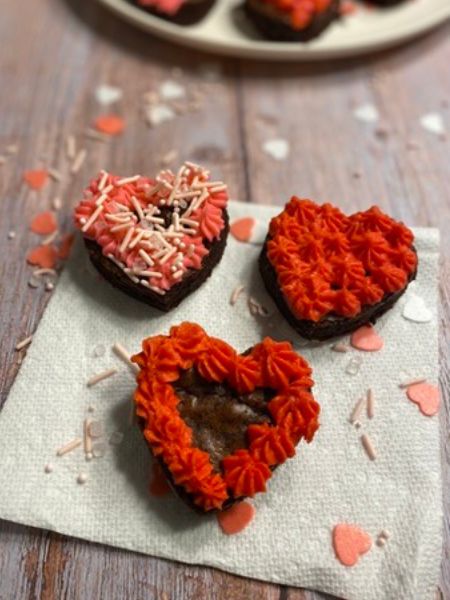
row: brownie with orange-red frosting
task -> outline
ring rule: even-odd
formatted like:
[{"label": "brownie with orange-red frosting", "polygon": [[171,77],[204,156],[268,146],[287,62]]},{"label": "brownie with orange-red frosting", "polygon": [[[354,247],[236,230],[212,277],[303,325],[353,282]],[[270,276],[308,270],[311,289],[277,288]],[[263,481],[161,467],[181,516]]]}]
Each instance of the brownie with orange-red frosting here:
[{"label": "brownie with orange-red frosting", "polygon": [[171,310],[206,280],[222,257],[228,233],[227,187],[222,181],[212,181],[209,171],[194,163],[185,162],[176,173],[164,169],[154,178],[137,175],[125,178],[103,171],[90,183],[75,211],[75,224],[81,230],[91,261],[100,273],[113,285],[133,297],[163,311]]},{"label": "brownie with orange-red frosting", "polygon": [[135,395],[136,412],[142,432],[154,457],[159,461],[173,489],[189,506],[202,513],[227,509],[235,502],[265,491],[273,470],[295,454],[297,444],[303,439],[310,443],[318,427],[319,406],[311,392],[313,384],[309,364],[292,349],[291,344],[266,338],[241,355],[223,340],[210,336],[197,324],[186,322],[171,328],[169,336],[159,335],[145,339],[142,344],[142,351],[131,359],[140,367]]},{"label": "brownie with orange-red frosting", "polygon": [[282,41],[297,41],[306,42],[318,36],[335,20],[340,16],[340,0],[244,0],[244,10],[260,32],[267,38]]},{"label": "brownie with orange-red frosting", "polygon": [[166,20],[171,21],[180,25],[188,25],[196,23],[205,17],[214,4],[216,0],[129,0],[134,4],[144,9],[154,15]]},{"label": "brownie with orange-red frosting", "polygon": [[385,214],[377,207],[348,216],[330,204],[319,205],[309,200],[293,197],[280,214],[271,220],[268,234],[259,259],[260,272],[267,289],[274,299],[281,312],[296,331],[305,338],[323,340],[350,332],[362,325],[373,322],[395,304],[417,272],[418,258],[414,246],[414,236],[409,228]]}]

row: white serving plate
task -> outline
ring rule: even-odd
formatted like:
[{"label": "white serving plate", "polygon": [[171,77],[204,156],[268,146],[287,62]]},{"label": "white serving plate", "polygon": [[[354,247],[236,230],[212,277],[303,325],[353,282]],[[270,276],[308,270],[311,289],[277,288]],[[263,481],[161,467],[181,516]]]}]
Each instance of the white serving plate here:
[{"label": "white serving plate", "polygon": [[318,38],[306,44],[267,41],[260,38],[242,16],[238,8],[243,0],[216,0],[216,4],[201,22],[192,26],[180,26],[151,15],[123,0],[98,0],[127,21],[157,36],[182,45],[203,50],[232,56],[270,60],[317,60],[353,56],[390,47],[420,35],[450,18],[450,0],[410,0],[395,8],[370,10],[362,8],[355,13],[342,18],[340,22],[333,24]]}]

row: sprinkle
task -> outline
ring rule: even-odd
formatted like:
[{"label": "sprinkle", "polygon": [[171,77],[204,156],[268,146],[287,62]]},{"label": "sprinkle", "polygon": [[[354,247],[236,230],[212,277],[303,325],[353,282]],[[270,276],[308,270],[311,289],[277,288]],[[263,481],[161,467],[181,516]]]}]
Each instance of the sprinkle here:
[{"label": "sprinkle", "polygon": [[175,279],[177,279],[181,278],[184,272],[181,268],[180,270],[177,271],[171,276]]},{"label": "sprinkle", "polygon": [[118,431],[113,431],[115,432],[112,432],[109,438],[109,443],[112,445],[118,445],[123,441],[124,435],[122,432]]},{"label": "sprinkle", "polygon": [[88,220],[83,226],[81,230],[82,232],[86,232],[94,223],[103,210],[104,207],[102,205],[96,208],[96,209],[91,215]]},{"label": "sprinkle", "polygon": [[48,171],[48,173],[53,180],[58,182],[61,181],[62,177],[59,171],[53,168],[49,168]]},{"label": "sprinkle", "polygon": [[359,350],[367,352],[373,352],[381,350],[383,348],[384,342],[372,325],[363,325],[352,333],[351,338],[351,343],[353,347]]},{"label": "sprinkle", "polygon": [[60,197],[55,197],[52,202],[52,206],[54,210],[60,210],[62,206],[62,202]]},{"label": "sprinkle", "polygon": [[386,539],[385,538],[380,536],[380,537],[377,538],[376,543],[379,547],[383,547],[386,543]]},{"label": "sprinkle", "polygon": [[347,345],[341,342],[337,342],[339,343],[334,344],[331,349],[336,352],[343,353],[345,353],[349,351],[350,349],[351,348]]},{"label": "sprinkle", "polygon": [[420,118],[420,122],[423,128],[429,132],[437,135],[441,136],[445,135],[445,126],[443,118],[439,113],[427,113]]},{"label": "sprinkle", "polygon": [[290,148],[289,142],[287,140],[280,138],[274,138],[264,142],[263,147],[264,152],[270,156],[274,159],[278,161],[282,161],[286,159],[289,154]]},{"label": "sprinkle", "polygon": [[175,113],[172,108],[163,104],[156,104],[156,105],[148,107],[145,112],[145,118],[148,125],[152,127],[160,124],[166,121],[172,120],[175,116]]},{"label": "sprinkle", "polygon": [[102,423],[99,421],[91,421],[88,428],[89,430],[89,435],[93,438],[97,438],[102,437],[104,432]]},{"label": "sprinkle", "polygon": [[130,200],[134,207],[137,213],[140,220],[143,220],[145,217],[141,205],[135,196],[131,196]]},{"label": "sprinkle", "polygon": [[426,378],[415,378],[417,379],[412,379],[405,382],[400,383],[399,386],[401,389],[405,389],[413,385],[422,383],[426,381]]},{"label": "sprinkle", "polygon": [[241,242],[247,242],[250,240],[251,236],[255,223],[255,219],[251,217],[246,217],[237,220],[232,223],[230,227],[230,232],[233,237],[237,240]]},{"label": "sprinkle", "polygon": [[159,91],[160,97],[166,100],[174,100],[182,98],[186,96],[185,88],[177,82],[171,80],[167,80],[160,85]]},{"label": "sprinkle", "polygon": [[361,441],[366,453],[371,461],[373,461],[376,459],[376,455],[375,450],[370,439],[367,434],[363,434],[361,437]]},{"label": "sprinkle", "polygon": [[113,86],[105,84],[102,84],[96,87],[95,94],[96,100],[103,105],[107,105],[112,104],[118,101],[122,98],[123,94],[122,90],[118,87]]},{"label": "sprinkle", "polygon": [[88,476],[86,473],[82,472],[77,476],[77,483],[81,485],[86,483],[88,480]]},{"label": "sprinkle", "polygon": [[82,445],[82,438],[76,438],[74,439],[58,449],[56,453],[57,456],[62,456],[72,451]]},{"label": "sprinkle", "polygon": [[431,310],[427,307],[423,298],[415,294],[410,294],[408,299],[406,303],[403,308],[402,315],[406,320],[412,321],[416,323],[426,323],[431,321],[433,317]]},{"label": "sprinkle", "polygon": [[354,110],[354,116],[359,120],[368,123],[372,123],[376,122],[379,118],[379,114],[377,108],[371,104],[367,103],[359,106]]},{"label": "sprinkle", "polygon": [[55,247],[51,245],[42,245],[34,248],[29,251],[27,255],[26,259],[29,264],[39,266],[43,268],[54,268],[57,258],[57,251]]},{"label": "sprinkle", "polygon": [[58,234],[58,230],[55,230],[55,231],[46,237],[42,240],[42,245],[48,245],[50,244],[57,238]]},{"label": "sprinkle", "polygon": [[149,266],[153,266],[155,264],[154,262],[147,253],[144,249],[140,249],[139,252],[139,254]]},{"label": "sprinkle", "polygon": [[130,242],[134,232],[134,228],[130,228],[126,233],[123,239],[119,248],[119,252],[122,253],[127,249],[129,242]]},{"label": "sprinkle", "polygon": [[233,505],[232,507],[224,511],[220,511],[217,515],[218,523],[224,534],[231,535],[239,533],[249,525],[255,516],[255,509],[253,505],[246,501],[242,501]]},{"label": "sprinkle", "polygon": [[144,271],[140,271],[135,274],[141,277],[141,276],[158,278],[162,278],[163,276],[163,274],[159,272],[155,271],[145,270]]},{"label": "sprinkle", "polygon": [[51,282],[46,282],[45,287],[45,291],[53,291],[54,287],[54,284]]},{"label": "sprinkle", "polygon": [[367,394],[367,415],[369,419],[372,419],[374,415],[374,396],[373,391],[372,389],[368,389]]},{"label": "sprinkle", "polygon": [[355,525],[347,523],[339,523],[333,528],[332,537],[333,547],[337,558],[344,566],[349,567],[356,565],[360,558],[371,549],[372,545],[371,536],[362,529]]},{"label": "sprinkle", "polygon": [[358,420],[361,415],[365,399],[364,398],[360,398],[356,403],[352,411],[350,418],[350,423],[355,424]]},{"label": "sprinkle", "polygon": [[107,137],[94,129],[88,128],[85,132],[84,136],[90,140],[95,141],[106,143],[109,141]]},{"label": "sprinkle", "polygon": [[47,268],[42,268],[34,271],[33,272],[33,276],[41,277],[41,276],[45,275],[52,276],[56,277],[57,273],[55,269]]},{"label": "sprinkle", "polygon": [[133,363],[131,360],[131,356],[128,352],[120,343],[116,342],[112,347],[114,353],[136,372],[139,372],[139,368],[137,364]]},{"label": "sprinkle", "polygon": [[35,216],[31,222],[30,226],[30,230],[34,233],[41,235],[48,235],[54,233],[57,227],[55,216],[51,211],[44,211]]},{"label": "sprinkle", "polygon": [[30,344],[33,338],[33,336],[31,335],[21,341],[15,346],[15,350],[18,351],[22,350],[24,348]]},{"label": "sprinkle", "polygon": [[85,454],[85,460],[87,461],[91,461],[93,458],[93,453],[91,452],[89,452]]},{"label": "sprinkle", "polygon": [[138,232],[136,236],[129,245],[129,248],[132,249],[140,242],[143,237],[146,231],[142,230]]},{"label": "sprinkle", "polygon": [[431,417],[437,414],[439,410],[440,404],[439,390],[437,386],[425,382],[412,385],[407,388],[407,395],[408,399],[417,404],[421,412],[427,417]]},{"label": "sprinkle", "polygon": [[176,247],[172,247],[169,251],[168,250],[160,260],[160,264],[164,264],[177,250]]},{"label": "sprinkle", "polygon": [[32,275],[28,281],[28,286],[31,288],[35,289],[39,287],[40,286],[40,282],[34,278]]},{"label": "sprinkle", "polygon": [[15,231],[9,231],[7,236],[9,240],[15,239],[16,235]]},{"label": "sprinkle", "polygon": [[243,292],[245,288],[246,287],[242,285],[238,285],[233,291],[230,298],[230,303],[232,306],[235,305],[242,292]]},{"label": "sprinkle", "polygon": [[112,376],[118,372],[118,369],[114,368],[111,368],[91,377],[87,382],[87,386],[89,387],[93,386],[103,380],[108,378]]},{"label": "sprinkle", "polygon": [[391,534],[388,530],[384,529],[380,532],[379,536],[386,539],[386,540],[390,538],[391,536]]},{"label": "sprinkle", "polygon": [[53,472],[54,468],[52,464],[48,463],[49,464],[46,464],[44,468],[44,472],[47,474],[49,474]]},{"label": "sprinkle", "polygon": [[93,449],[92,453],[95,458],[102,458],[106,453],[107,446],[104,443],[100,442],[102,443],[97,443],[93,445]]},{"label": "sprinkle", "polygon": [[39,190],[43,188],[46,183],[48,179],[48,171],[44,170],[36,170],[32,171],[26,171],[23,176],[24,181],[31,189],[35,190]]},{"label": "sprinkle", "polygon": [[99,116],[95,121],[94,125],[95,129],[107,135],[114,136],[122,133],[125,127],[125,122],[123,118],[117,115],[113,114]]},{"label": "sprinkle", "polygon": [[125,178],[123,178],[117,181],[115,185],[117,187],[118,187],[132,183],[137,181],[142,177],[139,175],[136,175]]},{"label": "sprinkle", "polygon": [[69,135],[66,139],[66,150],[67,158],[72,161],[75,157],[76,153],[76,143],[75,139],[73,135]]},{"label": "sprinkle", "polygon": [[82,166],[85,160],[87,155],[87,151],[83,147],[77,154],[72,164],[70,171],[73,175],[74,174],[78,173]]},{"label": "sprinkle", "polygon": [[85,454],[90,453],[92,450],[92,441],[89,432],[89,427],[90,423],[89,419],[85,419],[84,421],[83,428],[83,442],[84,450]]}]

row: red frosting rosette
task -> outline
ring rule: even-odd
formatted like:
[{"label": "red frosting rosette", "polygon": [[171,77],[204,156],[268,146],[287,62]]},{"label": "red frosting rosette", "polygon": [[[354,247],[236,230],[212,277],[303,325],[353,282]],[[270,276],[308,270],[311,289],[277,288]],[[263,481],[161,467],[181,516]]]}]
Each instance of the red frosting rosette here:
[{"label": "red frosting rosette", "polygon": [[[221,509],[226,501],[263,492],[274,468],[295,454],[295,445],[303,438],[309,443],[318,427],[319,406],[310,392],[312,385],[311,370],[307,362],[294,352],[290,343],[274,341],[268,337],[241,356],[224,341],[210,336],[197,324],[186,322],[171,328],[169,336],[154,336],[143,341],[141,352],[131,359],[140,367],[135,395],[136,413],[141,421],[144,435],[154,455],[164,462],[175,483],[192,496],[195,503],[204,511]],[[263,424],[250,424],[247,429],[248,448],[238,450],[223,458],[220,468],[214,469],[208,453],[194,445],[192,430],[181,417],[177,407],[179,401],[171,384],[179,378],[182,371],[193,367],[209,382],[225,382],[239,394],[248,394],[259,388],[272,390],[274,395],[267,405],[267,414],[272,422]]]}]

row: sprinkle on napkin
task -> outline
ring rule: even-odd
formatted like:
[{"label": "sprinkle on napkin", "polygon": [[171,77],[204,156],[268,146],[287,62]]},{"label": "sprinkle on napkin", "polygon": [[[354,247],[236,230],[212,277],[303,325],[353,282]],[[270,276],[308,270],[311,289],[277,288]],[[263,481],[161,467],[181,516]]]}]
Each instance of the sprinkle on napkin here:
[{"label": "sprinkle on napkin", "polygon": [[237,240],[241,242],[250,243],[256,245],[263,245],[267,232],[267,228],[259,220],[252,217],[245,217],[231,222],[230,231],[231,235]]},{"label": "sprinkle on napkin", "polygon": [[30,171],[26,171],[23,176],[24,181],[31,189],[35,190],[39,190],[43,188],[47,181],[49,176],[47,170],[32,170]]},{"label": "sprinkle on napkin", "polygon": [[57,230],[57,225],[54,213],[50,211],[44,211],[35,216],[31,222],[30,226],[30,230],[34,233],[41,235],[48,235],[53,233]]},{"label": "sprinkle on napkin", "polygon": [[424,300],[419,296],[415,294],[411,294],[408,299],[403,309],[402,316],[406,319],[418,323],[426,323],[432,321],[432,314],[426,305]]},{"label": "sprinkle on napkin", "polygon": [[336,525],[333,529],[332,537],[334,550],[337,558],[344,566],[351,567],[357,564],[360,558],[370,550],[372,546],[371,536],[358,526],[346,523],[342,523]]},{"label": "sprinkle on napkin", "polygon": [[351,338],[351,343],[353,347],[359,350],[367,352],[375,352],[381,350],[384,344],[383,340],[372,325],[364,325],[352,333]]},{"label": "sprinkle on napkin", "polygon": [[218,512],[217,519],[220,527],[225,534],[230,535],[237,534],[247,527],[253,519],[256,511],[253,505],[246,501],[235,504],[225,511]]},{"label": "sprinkle on napkin", "polygon": [[187,95],[184,86],[175,81],[171,80],[165,80],[161,85],[159,89],[159,93],[161,97],[166,100],[174,100],[183,98]]},{"label": "sprinkle on napkin", "polygon": [[414,383],[407,388],[407,398],[418,405],[421,412],[426,416],[430,417],[435,415],[439,412],[440,403],[439,390],[437,386],[424,382]]},{"label": "sprinkle on napkin", "polygon": [[125,128],[125,122],[123,118],[118,115],[112,114],[104,115],[97,118],[94,123],[94,126],[96,130],[107,135],[113,136],[121,134]]}]

